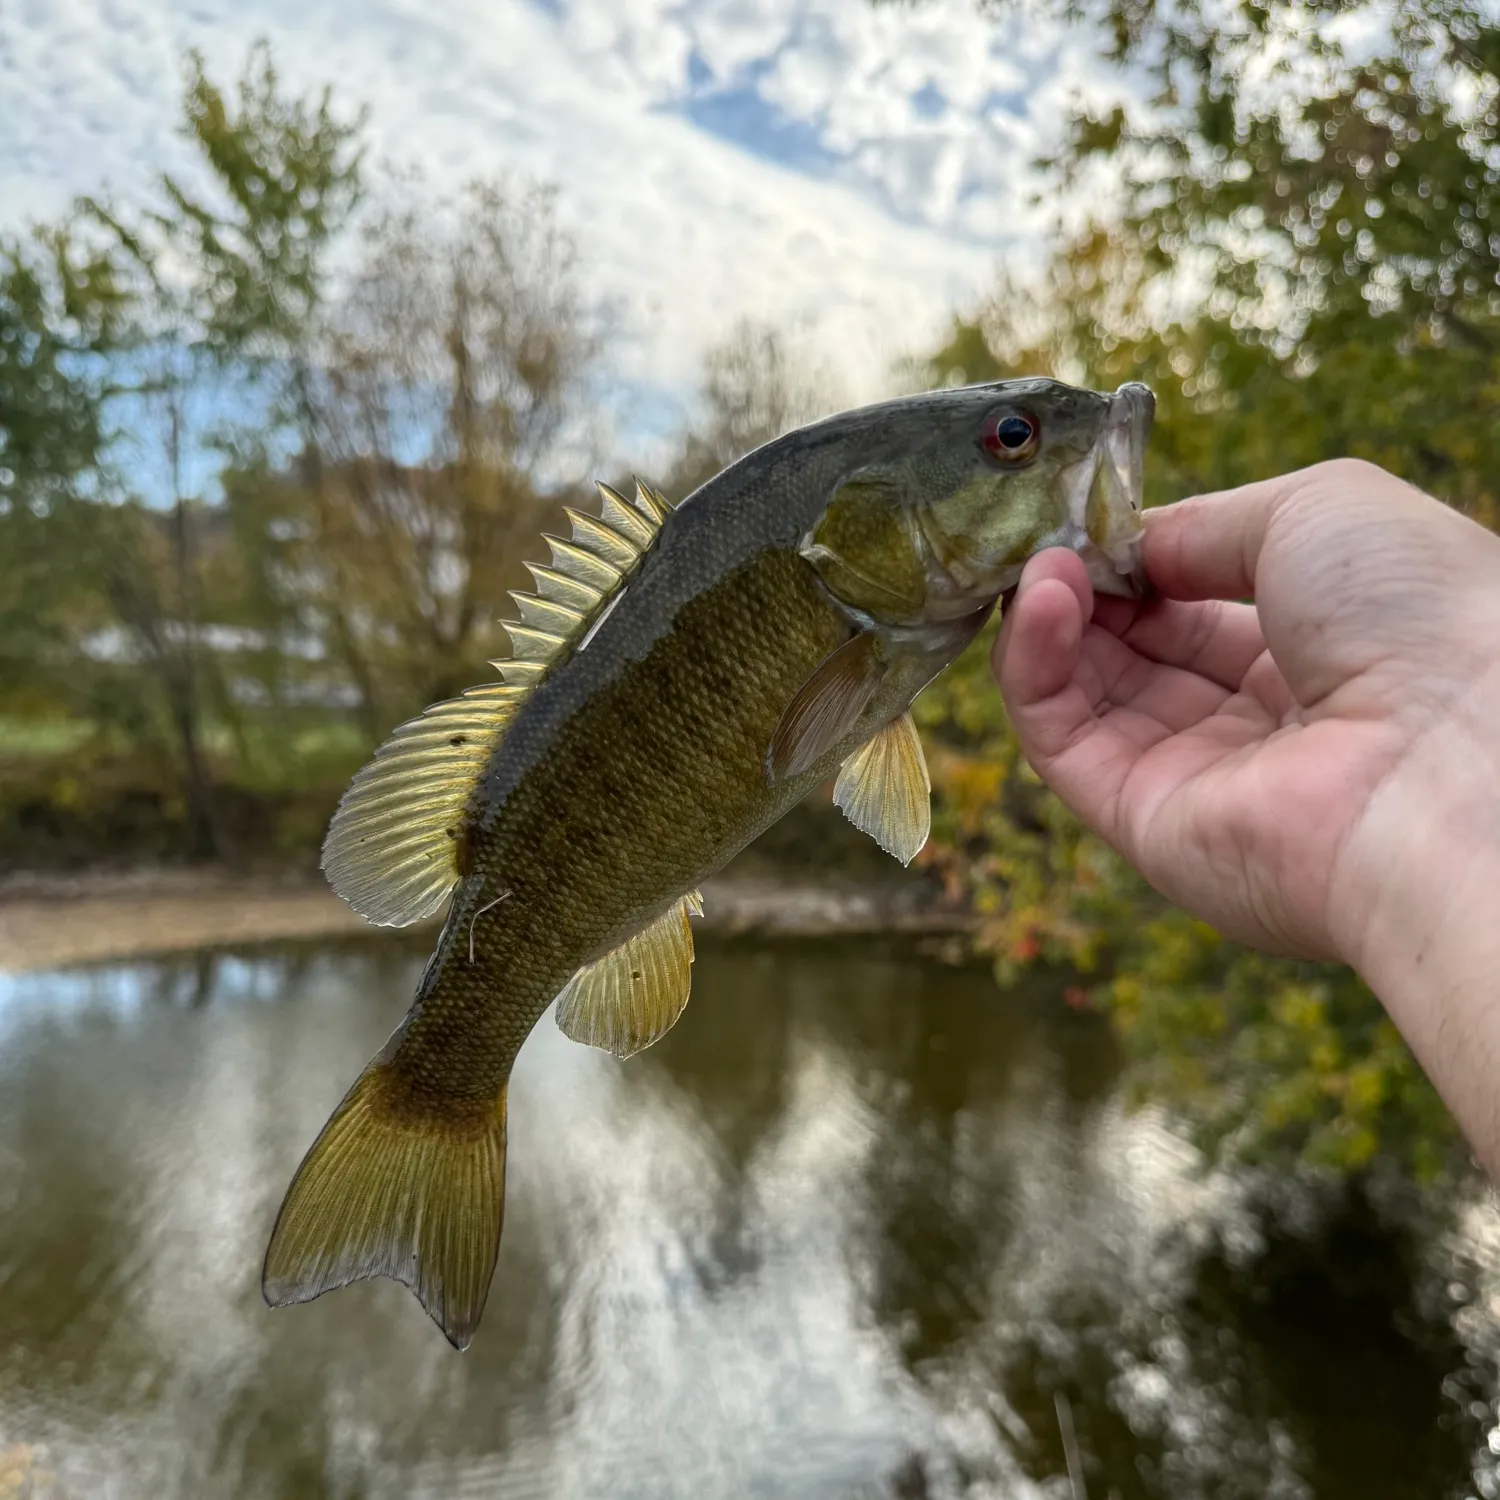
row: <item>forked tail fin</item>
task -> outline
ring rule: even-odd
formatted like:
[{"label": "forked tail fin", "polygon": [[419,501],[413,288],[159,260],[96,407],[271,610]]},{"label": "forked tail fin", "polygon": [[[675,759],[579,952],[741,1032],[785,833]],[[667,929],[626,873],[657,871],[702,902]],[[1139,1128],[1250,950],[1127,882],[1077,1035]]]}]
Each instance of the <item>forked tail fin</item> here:
[{"label": "forked tail fin", "polygon": [[377,1060],[357,1080],[301,1163],[281,1207],[266,1254],[262,1282],[263,1297],[272,1307],[304,1302],[334,1288],[382,1274],[408,1285],[455,1348],[467,1348],[482,1314],[497,1255],[503,1215],[505,1156],[505,1089],[492,1104],[468,1107],[426,1101],[409,1089],[388,1064]]}]

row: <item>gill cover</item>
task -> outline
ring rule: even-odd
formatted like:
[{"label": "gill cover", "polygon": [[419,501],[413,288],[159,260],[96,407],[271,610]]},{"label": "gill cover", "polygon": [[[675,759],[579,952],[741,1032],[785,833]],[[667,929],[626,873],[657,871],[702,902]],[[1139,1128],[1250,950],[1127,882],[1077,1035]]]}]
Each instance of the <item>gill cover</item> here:
[{"label": "gill cover", "polygon": [[883,722],[841,766],[834,799],[852,821],[905,863],[923,847],[930,822],[930,787],[919,738],[905,708],[914,694],[963,648],[1000,594],[1016,582],[1027,560],[1045,547],[1066,546],[1078,552],[1100,591],[1138,596],[1144,584],[1138,561],[1143,453],[1155,402],[1145,386],[1130,383],[1110,396],[1044,380],[1022,380],[999,385],[988,409],[912,448],[866,462],[839,483],[799,549],[849,617],[856,633],[804,682],[786,710],[766,752],[770,780],[799,774],[877,715]]}]

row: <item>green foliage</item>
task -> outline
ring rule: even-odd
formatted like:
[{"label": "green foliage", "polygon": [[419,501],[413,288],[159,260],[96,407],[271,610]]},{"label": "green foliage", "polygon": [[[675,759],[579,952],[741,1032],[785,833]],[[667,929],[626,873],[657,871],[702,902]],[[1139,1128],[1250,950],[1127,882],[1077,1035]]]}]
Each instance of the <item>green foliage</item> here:
[{"label": "green foliage", "polygon": [[[99,727],[76,717],[60,723],[25,718],[0,720],[0,870],[178,861],[192,851],[196,835],[195,816],[180,775],[171,774],[160,758],[97,731]],[[317,852],[338,798],[367,752],[366,742],[341,719],[320,726],[288,715],[257,723],[249,758],[214,743],[222,737],[212,730],[205,736],[210,753],[216,752],[216,813],[226,840],[242,864],[311,873],[316,868]]]},{"label": "green foliage", "polygon": [[[73,752],[123,799],[159,806],[171,847],[221,857],[244,845],[243,794],[266,798],[313,777],[306,843],[315,848],[332,805],[324,770],[346,777],[394,723],[491,675],[506,588],[530,583],[519,563],[564,496],[540,477],[582,430],[600,323],[546,187],[479,182],[451,201],[436,201],[413,173],[356,222],[364,191],[360,121],[337,110],[328,91],[303,98],[285,91],[265,46],[254,47],[236,85],[222,89],[195,53],[188,58],[180,124],[198,166],[122,204],[84,198],[67,224],[0,247],[0,715],[88,726]],[[53,847],[74,848],[96,807],[21,752],[20,735],[0,747],[6,783],[32,789],[6,805],[54,832]],[[332,760],[296,729],[308,710],[342,726]],[[330,280],[334,246],[344,249],[344,275]]]},{"label": "green foliage", "polygon": [[1275,431],[1298,459],[1348,451],[1383,463],[1443,497],[1493,516],[1500,433],[1488,418],[1500,389],[1500,30],[1482,9],[1457,0],[1407,0],[1367,19],[1385,35],[1343,46],[1342,6],[1276,2],[1152,15],[1131,45],[1131,59],[1148,65],[1160,87],[1149,109],[1078,121],[1052,166],[1061,185],[1097,182],[1103,166],[1112,186],[1110,295],[1116,305],[1187,307],[1187,314],[1157,320],[1148,362],[1169,368],[1230,453]]},{"label": "green foliage", "polygon": [[188,54],[181,131],[194,146],[208,184],[204,193],[167,174],[159,180],[159,202],[134,211],[119,211],[99,199],[84,199],[83,211],[105,230],[123,275],[145,278],[135,287],[142,337],[164,337],[177,345],[200,342],[222,357],[239,362],[256,357],[285,357],[300,349],[324,297],[328,247],[345,228],[362,192],[362,153],[357,142],[364,118],[339,119],[326,89],[315,99],[283,94],[268,48],[263,42],[253,47],[237,85],[234,105],[208,76],[200,53]]},{"label": "green foliage", "polygon": [[103,441],[101,405],[106,395],[94,356],[108,341],[122,301],[107,259],[86,253],[64,229],[36,233],[28,240],[0,241],[0,508],[0,515],[23,509],[39,515],[60,498],[73,493],[80,479],[97,465]]},{"label": "green foliage", "polygon": [[1460,1168],[1464,1155],[1449,1118],[1394,1027],[1366,989],[1349,971],[1294,963],[1236,949],[1181,912],[1167,910],[1145,924],[1131,958],[1105,987],[1104,998],[1141,1065],[1136,1078],[1137,1097],[1166,1099],[1189,1111],[1209,1152],[1280,1167],[1292,1153],[1311,1167],[1347,1173],[1366,1171],[1381,1153],[1420,1183],[1431,1183]]},{"label": "green foliage", "polygon": [[45,712],[58,712],[73,698],[73,685],[56,679],[73,627],[98,625],[102,616],[90,593],[101,537],[90,525],[85,497],[97,491],[105,441],[105,406],[109,393],[105,356],[114,339],[124,300],[107,259],[90,251],[65,227],[0,241],[0,697]]},{"label": "green foliage", "polygon": [[[1383,47],[1354,64],[1341,53],[1336,25],[1291,48],[1293,26],[1334,20],[1343,7],[1267,4],[1160,11],[1111,1],[1088,15],[1108,15],[1117,51],[1153,74],[1159,89],[1150,109],[1079,119],[1050,167],[1055,190],[1113,191],[1107,217],[1063,233],[1040,283],[1004,285],[974,319],[959,323],[928,368],[934,380],[976,380],[1043,369],[1103,386],[1143,378],[1158,392],[1158,420],[1148,464],[1148,502],[1226,487],[1347,453],[1370,458],[1492,524],[1500,514],[1500,224],[1496,224],[1499,29],[1474,9],[1440,0],[1393,9]],[[1444,1109],[1370,992],[1348,971],[1268,958],[1234,946],[1163,901],[1044,790],[1020,760],[978,646],[919,703],[938,799],[930,862],[984,913],[981,941],[1003,982],[1040,963],[1072,966],[1088,981],[1078,996],[1110,1013],[1135,1062],[1136,1097],[1177,1109],[1211,1157],[1357,1174],[1384,1165],[1429,1183],[1463,1171],[1467,1155]]]}]

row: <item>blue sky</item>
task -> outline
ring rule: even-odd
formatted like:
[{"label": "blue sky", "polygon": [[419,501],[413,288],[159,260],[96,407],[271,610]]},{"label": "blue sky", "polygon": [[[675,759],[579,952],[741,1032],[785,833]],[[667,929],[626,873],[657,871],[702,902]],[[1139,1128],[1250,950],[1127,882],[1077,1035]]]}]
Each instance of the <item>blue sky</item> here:
[{"label": "blue sky", "polygon": [[[972,0],[931,0],[917,7],[830,0],[258,0],[0,0],[0,229],[62,210],[73,194],[109,184],[124,195],[184,157],[173,130],[183,50],[200,47],[217,77],[232,77],[255,36],[267,35],[286,81],[300,88],[330,83],[348,107],[368,106],[375,157],[420,164],[439,188],[507,169],[558,183],[562,216],[581,242],[588,277],[621,313],[611,365],[622,387],[671,401],[691,390],[704,350],[745,314],[781,325],[836,371],[850,400],[880,395],[896,358],[931,345],[952,309],[974,304],[1004,261],[1025,265],[1039,224],[1028,165],[1079,93],[1101,101],[1119,88],[1082,39],[981,14]],[[640,439],[654,425],[648,401],[624,419]]]}]

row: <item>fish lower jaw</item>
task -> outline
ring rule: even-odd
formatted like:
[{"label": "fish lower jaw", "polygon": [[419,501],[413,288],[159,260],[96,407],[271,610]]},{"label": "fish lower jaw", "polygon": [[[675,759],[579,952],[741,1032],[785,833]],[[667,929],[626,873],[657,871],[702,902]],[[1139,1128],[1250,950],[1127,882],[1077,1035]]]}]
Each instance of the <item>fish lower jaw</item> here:
[{"label": "fish lower jaw", "polygon": [[1140,559],[1138,546],[1130,544],[1127,555],[1119,558],[1115,554],[1123,549],[1111,549],[1108,553],[1090,544],[1087,548],[1078,550],[1092,586],[1097,593],[1132,599],[1141,599],[1147,596],[1150,586]]},{"label": "fish lower jaw", "polygon": [[1111,541],[1108,545],[1100,545],[1086,533],[1077,531],[1059,544],[1070,547],[1083,563],[1091,584],[1096,592],[1114,596],[1136,599],[1143,597],[1148,586],[1140,556],[1140,529],[1136,535]]},{"label": "fish lower jaw", "polygon": [[[1062,476],[1062,491],[1068,528],[1089,540],[1125,571],[1130,567],[1133,552],[1144,532],[1142,520],[1141,463],[1133,428],[1115,420],[1087,455]],[[1081,543],[1069,545],[1082,552]]]},{"label": "fish lower jaw", "polygon": [[1041,551],[1063,548],[1074,552],[1083,563],[1092,586],[1097,593],[1133,599],[1144,598],[1150,588],[1140,558],[1139,537],[1132,537],[1101,548],[1082,527],[1071,522],[1038,543],[1023,561],[1005,569],[999,576],[999,591],[1008,595],[1018,584],[1026,563]]}]

